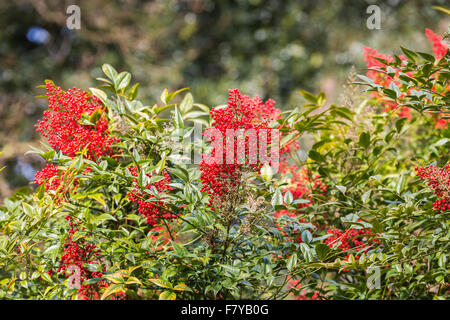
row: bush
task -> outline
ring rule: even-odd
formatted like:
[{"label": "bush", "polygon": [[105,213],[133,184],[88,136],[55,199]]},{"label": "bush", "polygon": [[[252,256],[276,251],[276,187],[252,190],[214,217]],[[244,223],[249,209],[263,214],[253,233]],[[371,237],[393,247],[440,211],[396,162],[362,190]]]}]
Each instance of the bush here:
[{"label": "bush", "polygon": [[[33,193],[20,192],[5,200],[0,212],[0,297],[8,299],[264,299],[448,299],[448,277],[450,190],[449,143],[449,52],[443,40],[427,30],[434,46],[434,55],[402,49],[404,56],[383,56],[370,48],[364,49],[369,70],[359,83],[369,86],[370,95],[350,91],[343,106],[327,105],[325,95],[300,91],[308,104],[283,112],[272,101],[244,96],[237,90],[230,90],[228,104],[213,108],[197,103],[185,88],[173,93],[163,90],[160,105],[149,106],[138,100],[138,84],[131,86],[131,75],[104,64],[102,86],[90,89],[90,93],[74,88],[64,91],[49,80],[45,85],[49,106],[37,128],[49,142],[44,150],[32,150],[49,162],[36,176],[37,189]],[[197,129],[206,126],[202,140]]]}]

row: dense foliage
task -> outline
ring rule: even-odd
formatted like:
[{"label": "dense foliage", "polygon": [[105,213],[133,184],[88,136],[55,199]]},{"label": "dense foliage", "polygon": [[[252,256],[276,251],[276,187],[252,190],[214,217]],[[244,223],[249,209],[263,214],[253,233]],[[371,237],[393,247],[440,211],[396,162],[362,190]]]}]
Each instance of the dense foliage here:
[{"label": "dense foliage", "polygon": [[[360,93],[354,85],[349,86],[346,106],[327,105],[325,95],[299,92],[309,103],[291,110],[281,111],[271,99],[264,101],[241,94],[238,89],[230,90],[228,103],[211,109],[197,102],[186,89],[161,93],[161,103],[148,106],[138,100],[138,84],[131,85],[131,75],[104,64],[102,85],[87,92],[75,88],[65,91],[47,79],[45,86],[49,106],[36,128],[49,140],[45,150],[33,150],[49,163],[36,176],[37,190],[33,193],[18,193],[5,201],[0,213],[0,297],[8,299],[26,298],[43,299],[284,299],[445,299],[449,297],[448,280],[450,190],[449,67],[450,53],[444,40],[427,30],[434,49],[434,55],[402,48],[403,56],[385,56],[370,48],[364,50],[369,69],[358,81],[369,88],[369,93]],[[269,143],[265,144],[246,136],[242,145],[228,138],[229,129],[267,135]],[[204,139],[191,139],[195,126],[205,126]],[[211,158],[227,158],[232,149],[231,162],[210,162]],[[189,161],[200,154],[201,162]]]}]

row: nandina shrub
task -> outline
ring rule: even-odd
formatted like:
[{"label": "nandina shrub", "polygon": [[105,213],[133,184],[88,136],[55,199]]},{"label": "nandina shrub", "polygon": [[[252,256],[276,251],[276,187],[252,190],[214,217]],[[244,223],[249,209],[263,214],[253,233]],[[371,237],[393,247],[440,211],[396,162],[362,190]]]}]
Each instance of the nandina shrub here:
[{"label": "nandina shrub", "polygon": [[[449,210],[448,193],[450,130],[447,125],[449,100],[448,69],[449,55],[445,42],[429,30],[426,35],[433,40],[434,55],[402,49],[404,56],[385,56],[372,49],[364,49],[370,72],[360,77],[370,88],[370,93],[351,91],[343,106],[327,105],[325,95],[300,91],[307,104],[285,112],[274,101],[248,97],[236,89],[230,90],[227,105],[210,108],[196,102],[186,89],[161,93],[161,103],[148,105],[138,100],[138,84],[131,85],[131,75],[104,64],[103,86],[85,91],[75,88],[65,91],[49,81],[45,85],[49,106],[36,128],[48,142],[44,150],[32,149],[48,162],[36,175],[34,187],[5,200],[0,211],[0,297],[8,299],[291,299],[448,299]],[[255,142],[248,134],[241,145],[236,141],[216,138],[211,131],[227,137],[227,130],[268,134],[268,143]],[[190,137],[198,125],[203,125],[204,140]],[[231,151],[230,162],[211,162],[218,154],[225,160]],[[260,156],[259,150],[269,151],[270,156]]]}]

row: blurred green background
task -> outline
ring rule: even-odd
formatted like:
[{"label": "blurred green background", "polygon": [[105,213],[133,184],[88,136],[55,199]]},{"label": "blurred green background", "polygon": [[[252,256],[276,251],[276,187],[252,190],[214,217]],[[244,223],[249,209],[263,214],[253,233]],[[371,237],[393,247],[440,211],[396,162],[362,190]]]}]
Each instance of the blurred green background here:
[{"label": "blurred green background", "polygon": [[[18,188],[29,184],[34,178],[35,171],[43,166],[43,162],[34,155],[24,155],[31,145],[39,146],[40,135],[34,132],[34,125],[46,107],[46,100],[34,98],[44,92],[35,87],[43,83],[44,79],[51,79],[64,88],[76,86],[83,89],[98,85],[94,78],[101,76],[101,65],[107,62],[120,71],[126,70],[132,73],[134,81],[141,82],[139,98],[149,104],[155,103],[164,87],[172,90],[190,86],[196,101],[212,106],[226,102],[228,88],[238,88],[245,94],[274,98],[279,108],[289,108],[301,102],[297,89],[326,92],[329,100],[336,100],[353,65],[358,72],[364,72],[362,46],[371,46],[386,54],[402,45],[416,50],[431,51],[431,47],[424,35],[424,28],[430,28],[442,35],[450,24],[447,16],[431,7],[445,4],[446,0],[389,0],[383,1],[345,0],[341,1],[309,0],[286,1],[278,0],[218,0],[150,1],[128,0],[24,0],[0,1],[0,124],[0,166],[8,166],[0,175],[0,197],[9,196]],[[74,3],[81,8],[81,30],[68,30],[66,8]],[[367,29],[367,6],[377,4],[381,10],[381,30]]]}]

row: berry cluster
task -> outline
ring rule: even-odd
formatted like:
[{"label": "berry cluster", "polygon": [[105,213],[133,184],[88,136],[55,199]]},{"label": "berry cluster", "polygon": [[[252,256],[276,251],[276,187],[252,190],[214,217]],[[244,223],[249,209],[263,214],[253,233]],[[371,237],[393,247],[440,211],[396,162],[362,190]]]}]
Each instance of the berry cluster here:
[{"label": "berry cluster", "polygon": [[[358,229],[350,228],[343,231],[336,229],[331,229],[326,232],[329,236],[324,242],[331,248],[335,248],[339,249],[343,252],[354,250],[358,251],[364,249],[363,252],[367,253],[370,248],[375,248],[381,245],[381,241],[375,237],[371,229],[367,228]],[[343,259],[347,261],[349,254]],[[355,255],[355,259],[359,259],[359,255]]]},{"label": "berry cluster", "polygon": [[[214,199],[221,201],[225,201],[231,190],[240,184],[242,173],[244,166],[252,171],[257,171],[263,166],[260,158],[254,164],[245,159],[244,163],[238,161],[237,142],[234,138],[231,145],[227,144],[227,130],[253,130],[259,136],[260,130],[267,130],[267,141],[271,141],[271,129],[268,124],[279,116],[280,110],[274,107],[275,103],[271,98],[264,103],[258,96],[251,98],[240,93],[237,89],[229,90],[228,106],[224,107],[216,107],[211,110],[212,124],[212,128],[220,132],[223,138],[222,158],[224,163],[209,163],[203,158],[200,165],[201,175],[201,180],[203,184],[202,192],[207,192]],[[256,143],[250,143],[247,136],[245,139],[245,151],[248,150],[249,158],[256,158],[258,147],[262,148],[265,147]],[[230,148],[234,157],[232,163],[225,163],[226,155],[231,153]],[[211,157],[215,157],[217,150],[213,148]],[[210,142],[215,140],[211,137]],[[207,130],[204,135],[209,131]]]},{"label": "berry cluster", "polygon": [[53,191],[57,192],[54,200],[59,203],[61,201],[61,197],[67,192],[66,185],[68,185],[70,180],[72,179],[73,185],[76,186],[78,178],[74,177],[72,173],[68,171],[64,171],[53,164],[47,164],[42,170],[37,172],[35,176],[35,182],[39,185],[45,184],[45,192]]},{"label": "berry cluster", "polygon": [[450,163],[441,168],[431,165],[427,167],[417,167],[414,169],[418,172],[415,174],[421,178],[419,179],[428,180],[428,186],[430,186],[435,194],[439,197],[434,203],[433,206],[436,211],[440,213],[445,211],[450,210]]},{"label": "berry cluster", "polygon": [[[138,211],[147,218],[147,222],[150,226],[155,227],[161,222],[161,219],[171,221],[177,217],[170,211],[168,209],[166,204],[157,200],[153,195],[147,193],[138,186],[138,180],[134,178],[133,183],[135,187],[132,192],[128,193],[128,198],[133,202],[138,203]],[[162,171],[163,179],[145,186],[145,189],[150,190],[153,186],[159,193],[166,193],[172,190],[170,184],[171,180],[168,172]],[[130,167],[129,169],[132,175],[136,177],[139,175],[136,167]],[[151,173],[146,175],[151,179]]]},{"label": "berry cluster", "polygon": [[[79,152],[86,148],[86,158],[96,161],[101,155],[110,155],[113,151],[111,145],[119,140],[109,135],[108,127],[109,123],[104,113],[100,100],[95,97],[91,96],[85,91],[74,88],[64,91],[60,87],[56,87],[53,83],[47,82],[46,87],[49,104],[48,110],[44,111],[43,119],[38,121],[36,128],[47,138],[49,143],[54,149],[59,150],[68,156],[73,157]],[[83,116],[89,118],[95,111],[98,115],[97,119],[91,119],[96,122],[91,125],[80,122]]]},{"label": "berry cluster", "polygon": [[438,60],[442,59],[445,55],[448,49],[447,45],[445,43],[442,38],[436,34],[431,30],[427,28],[426,27],[425,32],[426,36],[432,44],[433,48],[433,52],[436,59]]},{"label": "berry cluster", "polygon": [[[102,278],[102,273],[91,271],[84,265],[89,264],[99,264],[98,257],[100,254],[99,249],[93,244],[88,244],[85,239],[81,238],[74,240],[74,234],[79,230],[81,222],[74,220],[69,214],[64,218],[68,221],[70,228],[64,246],[64,253],[61,257],[60,261],[60,265],[56,272],[61,273],[66,277],[72,276],[75,281],[75,285],[79,283],[78,291],[80,296],[84,299],[98,299],[98,290],[108,285],[103,281],[99,281],[95,285],[89,284],[83,284],[84,281],[95,278]],[[103,271],[105,271],[105,267],[103,267]]]},{"label": "berry cluster", "polygon": [[319,291],[315,290],[312,296],[308,298],[308,293],[306,289],[301,290],[302,288],[301,282],[299,280],[291,279],[289,279],[287,287],[290,289],[295,289],[295,291],[299,291],[297,294],[296,292],[292,295],[294,295],[294,300],[322,300],[324,299],[321,295]]}]

